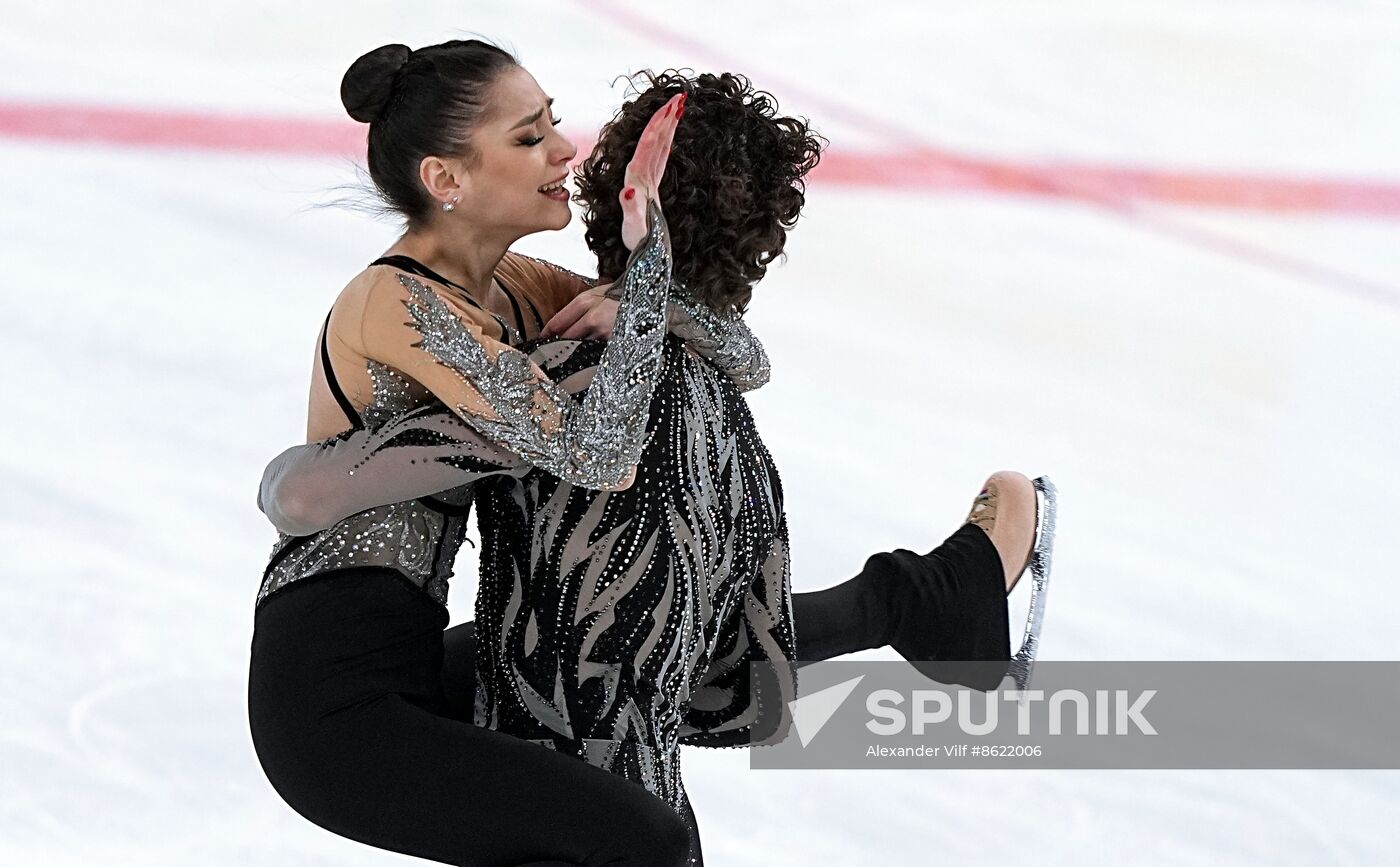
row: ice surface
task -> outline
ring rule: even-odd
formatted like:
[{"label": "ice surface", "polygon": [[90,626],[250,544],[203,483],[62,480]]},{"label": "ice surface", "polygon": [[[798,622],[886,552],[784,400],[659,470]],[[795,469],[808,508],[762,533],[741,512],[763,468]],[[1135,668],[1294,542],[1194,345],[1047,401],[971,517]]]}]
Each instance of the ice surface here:
[{"label": "ice surface", "polygon": [[[816,184],[785,264],[759,286],[751,317],[775,364],[773,381],[750,401],[785,480],[796,590],[817,589],[848,577],[874,549],[932,546],[956,527],[986,473],[1004,467],[1051,475],[1061,491],[1060,529],[1042,656],[1055,659],[1394,659],[1397,424],[1400,419],[1400,214],[1228,209],[1144,200],[1127,209],[1056,197]],[[247,734],[244,694],[253,594],[273,535],[252,503],[263,462],[301,436],[315,330],[340,285],[393,241],[394,228],[345,209],[310,208],[354,177],[343,159],[79,145],[0,134],[0,249],[9,268],[0,338],[7,408],[0,480],[5,580],[0,583],[0,862],[9,865],[364,865],[412,861],[337,838],[294,815],[264,781]],[[422,44],[474,31],[511,42],[575,131],[597,126],[622,99],[613,77],[644,65],[746,71],[849,153],[936,150],[977,158],[1400,184],[1400,8],[1385,3],[1251,2],[713,3],[681,6],[611,3],[22,3],[0,2],[0,101],[339,118],[338,78],[355,55],[385,41]],[[1379,863],[1391,860],[1400,778],[1395,772],[751,772],[744,751],[686,750],[686,775],[712,865],[933,863]],[[525,240],[520,248],[587,269],[579,227]],[[454,588],[455,614],[469,617],[476,563],[466,548]]]}]

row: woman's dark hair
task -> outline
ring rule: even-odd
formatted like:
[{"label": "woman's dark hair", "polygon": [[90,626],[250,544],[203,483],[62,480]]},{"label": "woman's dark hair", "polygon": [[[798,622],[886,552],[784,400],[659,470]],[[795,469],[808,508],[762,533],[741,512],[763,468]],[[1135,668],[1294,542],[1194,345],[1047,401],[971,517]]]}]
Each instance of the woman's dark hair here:
[{"label": "woman's dark hair", "polygon": [[363,55],[350,66],[341,83],[341,100],[352,119],[368,124],[368,168],[375,187],[388,207],[404,216],[411,227],[423,224],[435,206],[418,177],[422,158],[433,155],[474,158],[469,134],[485,114],[487,89],[504,70],[519,64],[511,54],[492,44],[474,39],[450,41],[416,50],[400,44],[384,45]]},{"label": "woman's dark hair", "polygon": [[623,107],[603,130],[593,151],[577,170],[577,200],[585,209],[586,241],[597,257],[600,277],[614,278],[622,273],[629,255],[621,240],[622,209],[618,200],[626,166],[650,117],[678,92],[688,93],[684,117],[678,126],[659,192],[674,250],[673,278],[694,298],[718,312],[746,311],[753,285],[765,275],[768,265],[780,254],[805,202],[805,176],[818,162],[826,140],[810,130],[807,121],[778,115],[774,96],[754,89],[747,77],[731,73],[688,76],[674,69],[659,74],[643,73],[651,85]]}]

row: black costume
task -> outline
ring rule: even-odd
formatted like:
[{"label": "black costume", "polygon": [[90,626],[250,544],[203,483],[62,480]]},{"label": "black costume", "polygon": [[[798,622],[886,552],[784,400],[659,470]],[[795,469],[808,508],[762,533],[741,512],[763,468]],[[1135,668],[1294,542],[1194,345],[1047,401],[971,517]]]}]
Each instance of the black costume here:
[{"label": "black costume", "polygon": [[[379,498],[323,532],[281,539],[261,590],[250,682],[250,714],[258,752],[270,779],[292,806],[329,830],[382,847],[452,863],[681,863],[685,852],[699,864],[698,839],[679,774],[679,743],[743,747],[782,738],[796,691],[795,646],[781,485],[736,385],[671,336],[649,351],[635,337],[648,329],[623,324],[610,347],[568,340],[523,347],[562,391],[611,386],[609,407],[629,407],[616,391],[646,385],[645,439],[631,488],[601,492],[620,459],[548,441],[528,413],[512,419],[507,403],[523,393],[503,363],[473,349],[474,340],[418,281],[405,277],[423,349],[476,385],[498,418],[407,408],[409,389],[389,367],[375,372],[376,400],[363,429],[324,446],[323,470],[355,452],[356,494]],[[858,579],[810,596],[811,645],[820,658],[913,636],[955,635],[960,621],[899,623],[912,593],[973,600],[1001,628],[981,631],[982,652],[1005,658],[1006,628],[999,558],[982,530],[968,524],[932,555],[876,554]],[[462,631],[446,668],[451,698],[442,689],[446,583],[471,497],[481,503],[482,575],[475,643]],[[670,276],[663,228],[630,266],[633,311]],[[623,412],[610,429],[589,431],[590,446],[625,456],[638,416]],[[475,668],[474,726],[466,725],[459,692]],[[444,471],[459,488],[435,497]],[[649,790],[675,810],[663,819]]]}]

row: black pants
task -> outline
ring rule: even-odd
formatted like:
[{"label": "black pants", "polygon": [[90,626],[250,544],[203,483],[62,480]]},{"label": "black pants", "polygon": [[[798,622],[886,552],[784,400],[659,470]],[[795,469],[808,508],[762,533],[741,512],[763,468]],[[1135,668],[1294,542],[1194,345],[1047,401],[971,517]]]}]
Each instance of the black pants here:
[{"label": "black pants", "polygon": [[[255,747],[268,778],[285,801],[309,820],[336,833],[377,847],[451,864],[491,867],[563,867],[567,865],[679,865],[701,857],[693,814],[683,818],[638,784],[537,745],[472,725],[476,645],[473,622],[445,631],[447,614],[391,570],[359,568],[303,580],[269,598],[257,612],[249,684],[249,715]],[[858,576],[827,590],[794,595],[794,628],[802,661],[809,662],[892,643],[909,658],[1003,659],[1008,655],[1001,562],[982,530],[968,524],[926,556],[905,550],[873,555]]]},{"label": "black pants", "polygon": [[444,715],[442,684],[443,634],[448,615],[390,569],[357,569],[305,579],[267,599],[256,614],[249,683],[249,717],[255,749],[269,781],[292,808],[323,828],[370,845],[439,862],[484,867],[659,867],[684,865],[690,845],[686,824],[671,807],[639,785],[567,755]]}]

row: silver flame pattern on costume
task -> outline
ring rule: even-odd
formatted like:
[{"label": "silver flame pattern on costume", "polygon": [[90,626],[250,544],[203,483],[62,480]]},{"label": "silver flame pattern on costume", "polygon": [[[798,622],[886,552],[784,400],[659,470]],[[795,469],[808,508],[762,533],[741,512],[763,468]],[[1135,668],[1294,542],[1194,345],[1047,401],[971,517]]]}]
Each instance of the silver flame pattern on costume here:
[{"label": "silver flame pattern on costume", "polygon": [[649,234],[633,253],[622,279],[622,299],[613,334],[581,406],[555,384],[539,380],[526,354],[504,350],[494,359],[437,294],[409,274],[398,275],[413,300],[406,302],[415,329],[422,335],[420,348],[460,375],[480,394],[496,418],[489,418],[468,405],[455,407],[471,424],[491,439],[511,449],[531,464],[573,483],[595,489],[610,489],[619,486],[637,463],[646,433],[647,414],[659,369],[671,270],[670,240],[659,206],[649,201]]},{"label": "silver flame pattern on costume", "polygon": [[[407,275],[400,274],[416,303],[410,304],[428,353],[439,349],[438,362],[467,364],[461,374],[478,373],[475,383],[500,417],[515,419],[516,426],[494,422],[496,431],[509,435],[498,440],[533,458],[532,445],[554,469],[575,467],[572,477],[584,482],[617,484],[635,463],[645,433],[646,413],[659,364],[671,263],[669,237],[659,206],[649,202],[649,233],[634,253],[623,278],[630,294],[619,310],[617,333],[602,380],[612,406],[590,395],[581,409],[555,387],[536,380],[528,358],[519,352],[501,352],[498,366],[433,291]],[[327,529],[304,536],[282,534],[275,544],[255,602],[260,606],[271,594],[308,575],[357,566],[383,566],[396,569],[440,604],[445,604],[453,561],[465,535],[465,515],[471,492],[463,489],[438,496],[433,503],[416,499],[379,506],[350,516]],[[375,395],[360,420],[372,428],[413,407],[410,383],[386,365],[368,362]],[[545,436],[533,414],[535,389],[553,401],[569,422],[552,436]],[[517,468],[487,463],[479,467],[476,477]]]},{"label": "silver flame pattern on costume", "polygon": [[[744,325],[694,316],[735,379],[665,335],[656,304],[647,322],[618,323],[632,335],[655,335],[658,348],[636,437],[637,480],[628,490],[599,490],[605,474],[580,468],[589,456],[562,455],[531,413],[539,396],[559,407],[590,407],[600,385],[635,399],[643,376],[606,368],[621,358],[646,370],[647,356],[638,352],[610,353],[615,345],[563,340],[540,343],[514,367],[491,371],[489,357],[472,353],[465,328],[440,321],[431,299],[413,292],[424,349],[449,366],[463,365],[500,420],[492,435],[510,427],[509,451],[483,441],[479,414],[467,421],[423,406],[393,419],[383,413],[395,394],[411,401],[406,381],[389,367],[371,371],[376,393],[372,430],[348,433],[307,454],[324,456],[333,482],[391,480],[390,487],[416,483],[436,470],[448,476],[438,490],[458,483],[453,500],[476,499],[482,535],[481,584],[477,602],[478,669],[475,722],[577,757],[646,786],[681,812],[687,802],[680,774],[680,744],[735,748],[776,742],[786,737],[797,686],[787,537],[781,483],[740,391],[767,378],[767,357]],[[413,500],[369,508],[310,538],[309,555],[275,560],[258,600],[295,577],[344,565],[393,565],[443,603],[453,554],[462,539],[461,520]],[[583,485],[527,465],[513,451],[564,465]],[[422,513],[439,522],[406,535],[394,533]],[[527,361],[538,362],[555,384],[542,390]],[[635,293],[665,303],[666,289],[648,291],[639,280]],[[644,254],[635,262],[643,273],[660,273]],[[365,541],[385,562],[363,560]],[[447,555],[423,558],[440,539]],[[581,405],[569,393],[588,388]],[[725,351],[724,339],[742,343]]]},{"label": "silver flame pattern on costume", "polygon": [[[641,783],[681,812],[686,801],[680,774],[680,745],[749,746],[775,742],[787,735],[790,702],[796,697],[787,533],[779,477],[736,384],[671,338],[667,340],[663,371],[651,408],[651,431],[633,486],[623,491],[590,491],[536,470],[522,479],[487,479],[474,487],[482,536],[482,577],[477,599],[478,675],[475,722],[571,755]],[[558,380],[588,369],[599,353],[596,342],[555,345],[550,375]]]},{"label": "silver flame pattern on costume", "polygon": [[[441,605],[446,605],[453,560],[465,536],[465,513],[469,500],[468,488],[442,493],[437,506],[416,499],[394,502],[357,512],[327,528],[304,535],[279,534],[255,602],[260,606],[271,594],[307,576],[347,567],[382,566],[397,570]],[[369,370],[374,389],[372,402],[360,414],[370,431],[381,429],[387,422],[414,407],[408,381],[387,366],[370,361]],[[478,463],[473,480],[494,472],[505,472],[517,468],[484,460]],[[324,443],[311,446],[312,454],[330,452],[353,431]],[[259,505],[266,510],[276,508],[277,498],[269,495],[266,478],[259,496]]]}]

